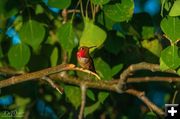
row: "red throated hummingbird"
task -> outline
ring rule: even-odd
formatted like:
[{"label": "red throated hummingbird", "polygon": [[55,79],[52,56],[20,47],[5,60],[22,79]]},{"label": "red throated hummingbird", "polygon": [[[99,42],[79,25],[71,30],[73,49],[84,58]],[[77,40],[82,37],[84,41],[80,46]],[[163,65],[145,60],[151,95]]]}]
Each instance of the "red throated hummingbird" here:
[{"label": "red throated hummingbird", "polygon": [[84,46],[82,46],[82,48],[81,46],[77,52],[77,60],[79,64],[82,68],[87,69],[95,73],[96,73],[93,60],[90,55],[89,53],[89,49],[97,46],[88,47]]}]

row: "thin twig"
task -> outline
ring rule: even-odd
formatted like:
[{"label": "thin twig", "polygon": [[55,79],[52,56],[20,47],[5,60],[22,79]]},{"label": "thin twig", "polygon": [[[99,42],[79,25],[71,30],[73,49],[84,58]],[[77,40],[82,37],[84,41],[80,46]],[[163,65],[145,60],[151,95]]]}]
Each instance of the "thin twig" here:
[{"label": "thin twig", "polygon": [[96,14],[100,9],[100,6],[98,4],[95,8],[95,16]]},{"label": "thin twig", "polygon": [[147,105],[150,110],[151,110],[151,109],[159,115],[163,116],[165,114],[163,110],[162,110],[153,103],[145,96],[144,92],[138,91],[133,89],[129,89],[125,91],[127,93],[133,95],[137,97]]},{"label": "thin twig", "polygon": [[80,10],[72,9],[67,11],[69,13],[80,13]]},{"label": "thin twig", "polygon": [[176,97],[178,93],[178,91],[177,89],[174,93],[172,101],[172,104],[175,104]]},{"label": "thin twig", "polygon": [[91,1],[87,0],[86,7],[86,12],[85,10],[86,16],[87,18],[88,16],[88,10],[89,2]]},{"label": "thin twig", "polygon": [[63,91],[62,87],[61,89],[59,88],[58,87],[49,77],[45,76],[41,78],[46,81],[54,88],[55,88],[61,95]]},{"label": "thin twig", "polygon": [[80,2],[80,7],[82,16],[84,19],[85,14],[84,16],[83,4],[82,1],[84,0],[79,0]]},{"label": "thin twig", "polygon": [[81,105],[79,114],[78,119],[83,119],[84,111],[86,100],[86,85],[82,83],[81,84],[80,88],[81,86]]},{"label": "thin twig", "polygon": [[127,83],[135,83],[150,82],[166,82],[170,83],[175,82],[180,82],[180,77],[166,77],[154,76],[152,77],[137,77],[129,78],[127,79]]},{"label": "thin twig", "polygon": [[[78,0],[77,4],[74,10],[76,11],[76,10],[79,5],[81,1],[82,0]],[[73,12],[71,19],[71,23],[72,22],[76,12]],[[82,12],[80,10],[77,11]]]},{"label": "thin twig", "polygon": [[76,67],[71,70],[74,70],[84,72],[95,76],[98,80],[101,80],[100,76],[97,76],[99,75],[89,70],[77,67]]},{"label": "thin twig", "polygon": [[93,21],[95,20],[95,5],[93,4],[91,0],[90,1],[91,9]]},{"label": "thin twig", "polygon": [[68,18],[66,17],[68,17],[68,13],[67,9],[63,9],[62,14],[63,20],[62,24],[65,24],[67,22]]}]

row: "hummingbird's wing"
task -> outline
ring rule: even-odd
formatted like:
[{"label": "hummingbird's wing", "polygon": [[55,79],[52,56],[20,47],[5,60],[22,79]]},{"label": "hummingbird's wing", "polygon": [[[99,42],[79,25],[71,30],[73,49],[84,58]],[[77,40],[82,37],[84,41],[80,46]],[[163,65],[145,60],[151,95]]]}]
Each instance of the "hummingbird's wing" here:
[{"label": "hummingbird's wing", "polygon": [[81,67],[85,69],[87,69],[95,73],[96,73],[93,60],[90,56],[88,57],[77,57],[78,62]]},{"label": "hummingbird's wing", "polygon": [[95,73],[96,73],[96,71],[94,65],[93,59],[90,57],[89,60],[89,70]]}]

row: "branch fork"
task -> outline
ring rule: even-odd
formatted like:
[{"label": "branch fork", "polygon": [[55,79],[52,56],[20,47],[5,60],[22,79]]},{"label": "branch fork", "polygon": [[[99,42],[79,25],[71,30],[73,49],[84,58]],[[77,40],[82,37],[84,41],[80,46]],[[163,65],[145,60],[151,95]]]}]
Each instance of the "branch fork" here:
[{"label": "branch fork", "polygon": [[164,115],[164,111],[158,107],[146,97],[144,92],[133,89],[129,89],[125,87],[127,83],[137,83],[155,81],[168,82],[180,82],[180,78],[178,75],[175,77],[157,77],[159,76],[153,77],[139,77],[132,78],[128,76],[132,75],[135,71],[142,70],[149,70],[153,72],[155,71],[169,73],[174,74],[172,75],[176,74],[174,70],[162,71],[160,70],[160,66],[156,64],[152,64],[143,62],[138,64],[134,64],[130,66],[121,73],[120,78],[115,80],[115,79],[107,81],[108,80],[80,80],[76,77],[65,75],[67,76],[59,75],[58,74],[64,71],[70,71],[68,70],[74,71],[78,71],[83,72],[94,75],[97,79],[101,79],[98,75],[93,72],[77,67],[73,64],[63,64],[53,67],[34,72],[30,73],[26,73],[18,76],[14,76],[10,78],[3,80],[0,81],[0,88],[6,87],[23,82],[32,80],[36,80],[43,79],[45,80],[54,88],[60,93],[62,93],[58,86],[51,80],[55,79],[59,80],[61,82],[68,84],[76,85],[80,87],[81,88],[82,96],[81,106],[79,115],[79,119],[83,118],[84,109],[86,100],[86,92],[87,88],[93,88],[102,90],[113,91],[119,93],[126,93],[134,96],[138,98],[147,105],[148,108],[153,111],[162,116]]}]

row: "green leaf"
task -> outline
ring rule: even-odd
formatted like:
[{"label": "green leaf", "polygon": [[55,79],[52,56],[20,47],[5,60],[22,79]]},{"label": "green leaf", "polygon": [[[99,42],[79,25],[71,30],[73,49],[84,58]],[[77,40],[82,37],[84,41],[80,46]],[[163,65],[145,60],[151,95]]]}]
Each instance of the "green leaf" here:
[{"label": "green leaf", "polygon": [[160,56],[160,69],[163,71],[170,69],[169,68],[162,59]]},{"label": "green leaf", "polygon": [[97,110],[100,105],[100,102],[99,101],[94,104],[90,106],[86,107],[85,106],[84,115],[85,117],[90,114],[91,114],[96,110]]},{"label": "green leaf", "polygon": [[145,116],[145,118],[143,119],[157,119],[157,118],[156,114],[152,112],[148,112]]},{"label": "green leaf", "polygon": [[109,93],[107,92],[99,92],[98,95],[98,101],[103,104],[103,103],[105,100],[109,95]]},{"label": "green leaf", "polygon": [[36,14],[40,14],[44,12],[44,10],[42,6],[38,4],[37,5],[35,11]]},{"label": "green leaf", "polygon": [[68,99],[76,109],[80,106],[81,102],[81,92],[80,88],[73,86],[65,86],[65,93]]},{"label": "green leaf", "polygon": [[76,46],[75,39],[75,34],[73,30],[72,24],[71,22],[67,22],[67,23],[62,25],[58,30],[58,36],[60,43],[62,47],[65,51],[69,52],[69,54],[71,53],[72,49]]},{"label": "green leaf", "polygon": [[28,46],[22,43],[21,44],[15,45],[13,45],[10,49],[8,53],[8,59],[10,63],[10,65],[18,69],[19,68],[21,68],[25,66],[28,62],[30,58],[30,50]]},{"label": "green leaf", "polygon": [[85,25],[85,27],[82,34],[80,41],[80,46],[94,46],[98,47],[102,45],[106,38],[106,32],[102,30],[102,29],[97,26],[93,24],[93,22],[86,18],[84,19]]},{"label": "green leaf", "polygon": [[49,6],[62,9],[67,8],[70,6],[71,2],[71,0],[48,0],[48,4]]},{"label": "green leaf", "polygon": [[[17,114],[14,116],[19,117],[23,117],[23,115],[26,110],[27,105],[31,102],[31,99],[27,97],[21,97],[17,95],[13,96],[15,97],[15,100],[14,105],[10,105],[13,107],[13,106],[17,108],[18,109],[16,109],[14,114]],[[6,115],[7,117],[7,114]]]},{"label": "green leaf", "polygon": [[161,0],[161,14],[160,12],[161,16],[163,16],[164,10],[165,8],[165,11],[170,11],[170,9],[172,5],[170,4],[173,3],[166,0]]},{"label": "green leaf", "polygon": [[142,47],[146,49],[154,55],[158,57],[159,57],[162,50],[162,46],[158,39],[155,39],[151,40],[144,40],[141,42],[142,46]]},{"label": "green leaf", "polygon": [[[175,69],[179,67],[180,65],[180,57],[178,55],[178,47],[176,46],[170,46],[168,47],[161,52],[161,57],[162,61],[160,62],[160,66],[162,62],[163,63],[169,67],[169,69]],[[162,70],[164,70],[163,68]]]},{"label": "green leaf", "polygon": [[58,61],[58,49],[59,48],[55,47],[52,52],[52,53],[50,57],[51,66],[56,66]]},{"label": "green leaf", "polygon": [[95,96],[92,90],[88,89],[87,91],[87,95],[91,100],[95,101]]},{"label": "green leaf", "polygon": [[20,37],[22,41],[22,42],[26,43],[31,46],[32,46],[34,50],[38,48],[42,41],[43,41],[45,33],[45,29],[42,25],[42,24],[36,21],[32,20],[29,20],[24,24],[23,25],[19,32]]},{"label": "green leaf", "polygon": [[154,27],[144,26],[143,25],[142,31],[142,35],[143,39],[149,39],[154,37]]},{"label": "green leaf", "polygon": [[108,30],[112,30],[113,26],[116,22],[115,22],[109,18],[105,15],[104,16],[104,12],[102,11],[98,14],[97,15],[97,19],[98,23],[102,25],[108,29]]},{"label": "green leaf", "polygon": [[163,31],[167,36],[172,43],[176,42],[179,38],[180,40],[180,19],[177,17],[172,17],[168,16],[170,17],[164,18],[163,19],[161,22],[161,27]]},{"label": "green leaf", "polygon": [[92,0],[92,3],[96,5],[102,5],[106,4],[111,0]]},{"label": "green leaf", "polygon": [[124,64],[120,64],[116,65],[112,68],[111,73],[112,76],[116,75],[121,69],[122,71],[123,65]]},{"label": "green leaf", "polygon": [[104,61],[100,58],[96,58],[98,59],[95,59],[95,63],[94,61],[96,70],[101,77],[106,80],[111,80],[112,79],[111,74],[111,69],[109,65]]},{"label": "green leaf", "polygon": [[180,67],[177,71],[177,74],[180,75]]},{"label": "green leaf", "polygon": [[175,2],[174,0],[174,3],[169,13],[169,16],[180,16],[180,6],[179,8],[180,4],[180,0],[176,0]]},{"label": "green leaf", "polygon": [[117,2],[115,4],[111,4],[111,5],[106,4],[103,8],[104,11],[106,16],[115,21],[120,22],[127,21],[132,17],[134,9],[134,4],[133,0],[121,0],[121,3]]},{"label": "green leaf", "polygon": [[18,13],[18,9],[15,7],[13,6],[17,6],[18,2],[16,1],[4,0],[0,0],[0,20],[2,16],[2,18],[8,18],[13,16],[17,14]]},{"label": "green leaf", "polygon": [[0,46],[0,59],[4,56],[2,50],[1,43]]},{"label": "green leaf", "polygon": [[162,49],[162,45],[158,39],[154,38],[150,40],[144,39],[146,40],[141,41],[142,47],[142,49],[141,49],[143,53],[142,55],[145,61],[148,62],[155,63],[159,63],[159,59]]}]

